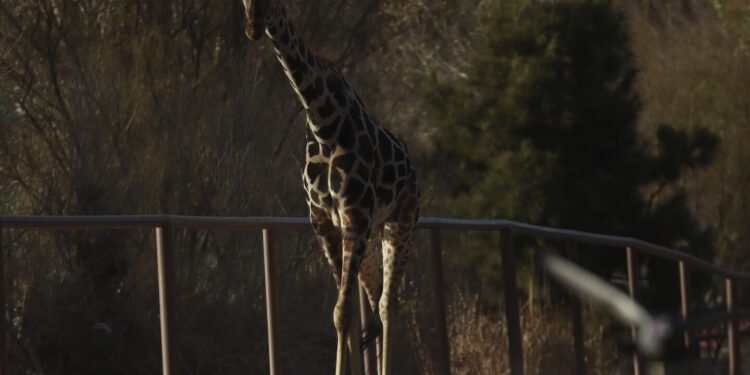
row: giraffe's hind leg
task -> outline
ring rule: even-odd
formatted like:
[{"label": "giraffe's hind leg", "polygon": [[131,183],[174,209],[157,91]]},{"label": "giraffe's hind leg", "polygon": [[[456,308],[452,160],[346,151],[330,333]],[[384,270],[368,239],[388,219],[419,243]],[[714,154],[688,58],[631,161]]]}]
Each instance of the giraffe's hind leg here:
[{"label": "giraffe's hind leg", "polygon": [[392,363],[392,342],[397,310],[398,297],[397,293],[400,282],[404,273],[405,267],[412,254],[414,246],[414,227],[416,218],[396,223],[386,223],[383,238],[383,289],[379,304],[379,309],[382,325],[382,346],[378,358],[380,375],[386,375],[391,373]]}]

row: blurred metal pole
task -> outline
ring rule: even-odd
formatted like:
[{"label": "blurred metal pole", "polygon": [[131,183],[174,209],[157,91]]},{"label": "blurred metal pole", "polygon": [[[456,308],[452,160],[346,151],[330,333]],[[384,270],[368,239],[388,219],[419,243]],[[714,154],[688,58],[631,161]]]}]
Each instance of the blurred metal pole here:
[{"label": "blurred metal pole", "polygon": [[173,238],[172,225],[168,223],[156,228],[155,232],[156,236],[158,280],[160,311],[161,344],[162,350],[162,367],[164,375],[169,375],[173,373],[174,365],[174,353],[173,349],[175,313],[175,278],[173,256]]},{"label": "blurred metal pole", "polygon": [[4,269],[5,251],[3,245],[3,229],[0,225],[0,309],[1,307],[0,313],[0,375],[8,375],[7,368],[7,343],[6,320],[5,286],[5,276]]},{"label": "blurred metal pole", "polygon": [[[689,292],[688,275],[686,267],[684,261],[678,261],[679,273],[680,292],[681,310],[681,316],[684,322],[688,320],[689,314],[688,306],[689,296]],[[690,345],[690,335],[689,330],[685,327],[683,334],[684,346],[687,351],[691,350]]]},{"label": "blurred metal pole", "polygon": [[[586,371],[585,364],[585,351],[583,335],[582,311],[580,298],[576,293],[570,292],[570,312],[571,316],[574,340],[574,352],[577,375],[585,375]],[[566,252],[569,260],[574,263],[578,264],[578,258],[577,243],[573,240],[566,241]]]},{"label": "blurred metal pole", "polygon": [[726,296],[726,308],[728,317],[727,324],[727,336],[728,358],[729,362],[728,367],[728,371],[729,375],[741,374],[742,373],[740,365],[740,338],[738,330],[737,321],[735,314],[735,304],[734,300],[737,292],[734,289],[734,281],[730,278],[725,278]]},{"label": "blurred metal pole", "polygon": [[442,244],[439,229],[431,229],[432,258],[432,289],[434,293],[433,304],[433,308],[437,338],[437,362],[438,374],[445,375],[450,375],[450,348],[448,340],[447,327],[444,277],[442,255]]},{"label": "blurred metal pole", "polygon": [[[638,261],[638,254],[633,248],[628,246],[626,249],[628,283],[629,293],[634,302],[638,302],[638,287],[640,283],[640,265]],[[636,375],[643,373],[641,370],[641,363],[639,355],[637,351],[633,351],[633,373]],[[635,326],[631,326],[632,337],[635,341],[637,332]]]},{"label": "blurred metal pole", "polygon": [[522,337],[519,314],[518,303],[517,284],[515,268],[515,264],[511,230],[508,227],[500,230],[501,251],[504,288],[505,311],[508,335],[511,375],[523,375],[524,371],[523,358]]},{"label": "blurred metal pole", "polygon": [[262,231],[264,258],[265,283],[267,322],[269,361],[269,375],[281,375],[279,356],[278,316],[277,268],[275,242],[272,230],[264,228]]}]

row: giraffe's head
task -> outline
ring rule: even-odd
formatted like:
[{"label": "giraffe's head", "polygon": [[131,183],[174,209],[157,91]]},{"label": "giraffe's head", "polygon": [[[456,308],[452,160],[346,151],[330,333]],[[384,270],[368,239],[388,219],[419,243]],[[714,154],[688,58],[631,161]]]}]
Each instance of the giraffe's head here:
[{"label": "giraffe's head", "polygon": [[246,32],[247,37],[252,40],[256,40],[262,37],[265,31],[265,29],[270,20],[272,11],[273,4],[275,0],[243,0],[247,19]]}]

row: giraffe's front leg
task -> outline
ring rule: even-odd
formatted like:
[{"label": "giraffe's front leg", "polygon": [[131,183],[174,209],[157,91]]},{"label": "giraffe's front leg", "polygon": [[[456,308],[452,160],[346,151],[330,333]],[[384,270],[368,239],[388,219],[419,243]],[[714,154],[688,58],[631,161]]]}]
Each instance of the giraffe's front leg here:
[{"label": "giraffe's front leg", "polygon": [[379,311],[382,323],[381,346],[378,355],[379,375],[387,375],[391,374],[393,363],[392,351],[393,347],[394,329],[396,321],[398,298],[398,288],[405,270],[406,266],[414,251],[414,230],[418,216],[418,209],[416,205],[417,198],[413,196],[403,199],[400,206],[401,210],[395,216],[399,221],[385,223],[383,235],[383,289],[379,305]]},{"label": "giraffe's front leg", "polygon": [[365,251],[362,259],[359,271],[359,281],[365,292],[371,309],[373,313],[373,318],[368,324],[363,327],[361,347],[365,348],[375,341],[380,335],[382,327],[378,310],[379,301],[382,291],[382,281],[381,268],[377,251],[380,247],[376,245],[376,241],[380,238],[379,233],[382,233],[382,225],[378,228],[374,228],[371,232],[368,247]]},{"label": "giraffe's front leg", "polygon": [[394,332],[398,303],[398,288],[408,260],[413,249],[413,230],[410,225],[394,224],[386,224],[384,239],[383,243],[384,277],[383,291],[380,301],[379,311],[382,324],[381,349],[379,353],[379,363],[380,375],[386,375],[391,374],[393,360],[392,355]]},{"label": "giraffe's front leg", "polygon": [[319,243],[329,264],[332,273],[336,283],[336,287],[339,288],[341,281],[342,264],[341,255],[342,238],[340,229],[336,227],[331,219],[325,211],[312,205],[310,207],[310,217],[313,228]]},{"label": "giraffe's front leg", "polygon": [[[342,270],[337,302],[334,311],[333,318],[338,337],[336,375],[344,375],[346,368],[346,343],[349,338],[353,321],[353,303],[354,289],[357,285],[357,278],[363,256],[367,248],[370,231],[369,217],[356,209],[352,209],[342,212]],[[354,337],[349,341],[352,351],[359,351],[359,337]],[[352,353],[357,356],[361,353]]]}]

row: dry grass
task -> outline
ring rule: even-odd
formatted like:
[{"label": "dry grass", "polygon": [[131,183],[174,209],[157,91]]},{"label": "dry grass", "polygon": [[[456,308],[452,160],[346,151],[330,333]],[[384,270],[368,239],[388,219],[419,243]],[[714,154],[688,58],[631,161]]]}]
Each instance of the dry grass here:
[{"label": "dry grass", "polygon": [[[506,374],[510,373],[506,324],[502,314],[488,314],[482,311],[476,296],[459,295],[449,306],[449,334],[451,342],[452,364],[452,374]],[[528,305],[522,307],[521,316],[523,339],[525,374],[563,374],[574,373],[574,360],[572,331],[565,320],[565,310]],[[611,342],[605,339],[602,327],[594,329],[589,328],[585,338],[587,373],[594,374],[611,374],[616,367],[619,359],[618,354]]]}]

